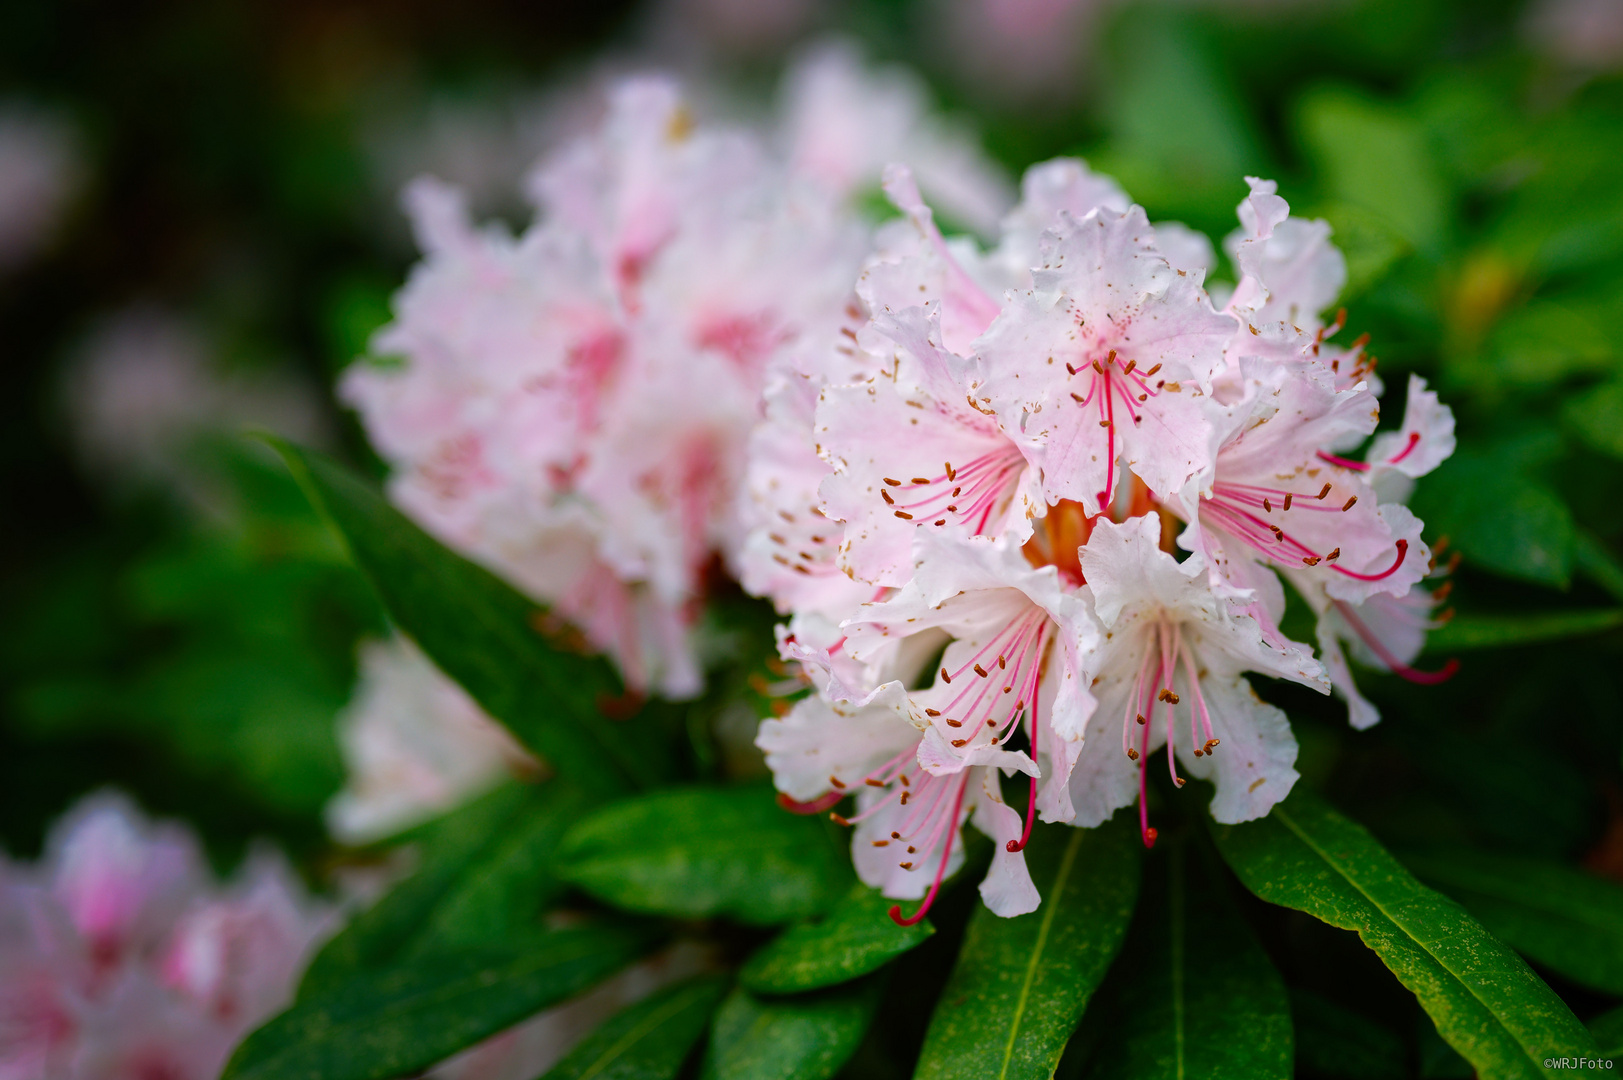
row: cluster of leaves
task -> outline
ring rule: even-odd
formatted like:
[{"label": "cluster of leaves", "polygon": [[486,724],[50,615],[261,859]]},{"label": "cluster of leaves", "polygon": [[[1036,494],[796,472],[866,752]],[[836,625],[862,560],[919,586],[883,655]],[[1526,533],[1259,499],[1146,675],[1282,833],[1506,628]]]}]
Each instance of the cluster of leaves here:
[{"label": "cluster of leaves", "polygon": [[[1487,858],[1456,847],[1412,860],[1430,888],[1367,831],[1303,788],[1259,822],[1219,828],[1167,801],[1165,841],[1147,858],[1127,817],[1091,831],[1041,825],[1029,850],[1042,908],[1012,920],[992,916],[961,883],[932,923],[900,928],[886,914],[891,903],[853,879],[840,837],[828,822],[783,813],[764,784],[696,784],[698,756],[678,748],[693,728],[656,703],[626,721],[601,715],[622,690],[606,662],[555,650],[535,629],[534,608],[499,580],[440,546],[332,460],[284,445],[285,458],[402,629],[557,772],[539,785],[506,787],[412,834],[420,869],[327,945],[311,966],[293,1006],[244,1041],[226,1073],[235,1080],[299,1077],[374,1080],[413,1073],[569,997],[679,937],[711,942],[716,968],[630,1006],[588,1037],[547,1076],[681,1077],[687,1067],[719,1079],[875,1075],[1039,1077],[1290,1077],[1298,1062],[1333,1075],[1405,1075],[1407,1050],[1372,1022],[1288,985],[1260,942],[1240,892],[1357,935],[1431,1019],[1438,1037],[1482,1077],[1535,1077],[1548,1057],[1597,1056],[1597,1038],[1518,954],[1602,992],[1623,993],[1623,888],[1545,863]],[[1611,1039],[1616,1014],[1603,1019],[1598,1034]]]}]

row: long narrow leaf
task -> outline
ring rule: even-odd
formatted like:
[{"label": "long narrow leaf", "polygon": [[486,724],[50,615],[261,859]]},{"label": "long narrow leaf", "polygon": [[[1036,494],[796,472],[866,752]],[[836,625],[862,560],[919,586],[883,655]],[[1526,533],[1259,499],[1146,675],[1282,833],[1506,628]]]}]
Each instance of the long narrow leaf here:
[{"label": "long narrow leaf", "polygon": [[385,1080],[426,1068],[552,1004],[573,996],[635,958],[649,942],[648,934],[634,930],[602,927],[557,931],[514,948],[470,950],[460,954],[427,957],[378,972],[365,972],[329,993],[301,1001],[251,1034],[229,1062],[223,1080]]},{"label": "long narrow leaf", "polygon": [[485,569],[448,550],[388,504],[375,489],[327,457],[278,440],[272,441],[309,498],[341,537],[356,565],[371,582],[392,618],[445,673],[462,685],[489,714],[506,724],[518,739],[550,762],[563,775],[589,786],[617,789],[658,779],[660,757],[602,716],[602,704],[623,698],[624,688],[612,665],[602,658],[575,655],[550,646],[538,631],[540,609]]},{"label": "long narrow leaf", "polygon": [[823,919],[794,926],[752,956],[739,975],[744,986],[752,992],[770,994],[798,993],[849,981],[878,969],[895,957],[919,945],[935,932],[928,919],[908,927],[898,926],[887,913],[895,901],[866,886],[858,883]]},{"label": "long narrow leaf", "polygon": [[1495,935],[1531,959],[1582,984],[1613,995],[1623,995],[1623,887],[1558,863],[1466,850],[1450,849],[1404,855],[1404,863],[1423,879],[1459,901]]},{"label": "long narrow leaf", "polygon": [[960,956],[931,1020],[915,1076],[922,1078],[990,1077],[999,1080],[1051,1077],[1087,1002],[1104,977],[1125,936],[1138,890],[1139,866],[1135,833],[1124,817],[1089,831],[1056,825],[1035,828],[1026,857],[1043,902],[1035,913],[1003,919],[980,907],[972,918]]},{"label": "long narrow leaf", "polygon": [[1557,996],[1527,966],[1513,950],[1487,932],[1456,903],[1421,884],[1366,831],[1299,788],[1265,818],[1242,825],[1213,828],[1218,847],[1241,881],[1263,900],[1303,911],[1332,925],[1354,931],[1419,999],[1445,1040],[1475,1066],[1482,1080],[1544,1077],[1543,1059],[1594,1051],[1593,1039]]},{"label": "long narrow leaf", "polygon": [[836,1075],[857,1049],[878,1008],[881,976],[810,994],[786,998],[756,999],[740,988],[734,991],[717,1012],[702,1073],[703,1080],[825,1080]]},{"label": "long narrow leaf", "polygon": [[720,976],[703,976],[674,986],[620,1012],[598,1028],[544,1076],[543,1080],[669,1080],[677,1075],[704,1032],[728,985]]},{"label": "long narrow leaf", "polygon": [[1122,988],[1092,1078],[1096,1080],[1288,1080],[1293,1070],[1293,1026],[1284,983],[1234,908],[1226,888],[1183,843],[1173,843],[1151,863],[1142,904],[1120,966]]}]

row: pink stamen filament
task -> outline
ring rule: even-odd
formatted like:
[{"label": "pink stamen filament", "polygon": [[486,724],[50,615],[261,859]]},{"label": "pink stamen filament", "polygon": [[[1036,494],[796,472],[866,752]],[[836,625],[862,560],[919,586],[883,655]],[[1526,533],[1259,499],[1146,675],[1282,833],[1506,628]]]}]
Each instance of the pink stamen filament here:
[{"label": "pink stamen filament", "polygon": [[[1224,486],[1214,489],[1213,497],[1201,500],[1207,512],[1223,524],[1226,530],[1265,556],[1276,561],[1280,544],[1295,549],[1299,557],[1312,558],[1316,562],[1324,560],[1325,556],[1297,540],[1282,528],[1276,533],[1269,523],[1244,509],[1241,498]],[[1374,575],[1349,570],[1332,561],[1329,569],[1353,579],[1371,582],[1383,580],[1397,572],[1406,560],[1409,541],[1400,538],[1395,544],[1397,555],[1391,567]],[[1340,512],[1339,508],[1320,505],[1316,501],[1301,508]]]},{"label": "pink stamen filament", "polygon": [[[943,880],[955,839],[955,831],[949,830],[935,876],[931,886],[919,908],[910,916],[903,918],[900,904],[891,906],[889,916],[897,925],[905,927],[914,925],[923,919],[935,901]],[[950,819],[952,829],[956,829],[967,781],[967,772],[961,775]],[[929,850],[928,844],[924,850]]]},{"label": "pink stamen filament", "polygon": [[910,502],[898,500],[891,504],[920,518],[951,515],[961,522],[969,522],[977,534],[985,532],[992,515],[1010,493],[1011,478],[1018,478],[1026,463],[1017,447],[1008,444],[998,450],[985,454],[954,470],[950,477],[944,472],[928,478],[927,485],[906,485],[899,490],[909,495],[919,493],[927,496]]},{"label": "pink stamen filament", "polygon": [[1360,472],[1369,470],[1371,466],[1367,463],[1355,461],[1319,450],[1316,455],[1320,459],[1330,464]]},{"label": "pink stamen filament", "polygon": [[1332,602],[1341,616],[1383,663],[1394,673],[1408,681],[1421,685],[1436,685],[1448,680],[1458,671],[1459,663],[1458,658],[1450,658],[1441,669],[1435,672],[1423,672],[1403,663],[1395,657],[1361,619],[1356,616],[1349,605],[1339,599]]},{"label": "pink stamen filament", "polygon": [[[1027,845],[1036,815],[1037,778],[1032,775],[1029,779],[1028,805],[1021,836],[1018,841],[1009,841],[1006,845],[1006,850],[1012,853],[1021,851]],[[1040,662],[1033,665],[1034,673],[1031,689],[1032,701],[1029,715],[1029,733],[1032,759],[1036,759],[1039,752],[1039,700],[1040,680],[1036,671],[1040,666]],[[1039,658],[1041,654],[1041,640],[1046,624],[1039,628],[1037,636]]]}]

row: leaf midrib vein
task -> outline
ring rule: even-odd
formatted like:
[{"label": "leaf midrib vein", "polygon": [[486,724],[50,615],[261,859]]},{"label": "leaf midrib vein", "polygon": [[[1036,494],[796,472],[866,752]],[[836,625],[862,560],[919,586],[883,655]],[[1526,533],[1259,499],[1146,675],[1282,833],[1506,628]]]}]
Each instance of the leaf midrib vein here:
[{"label": "leaf midrib vein", "polygon": [[1010,1022],[1009,1033],[998,1078],[1006,1080],[1015,1044],[1034,980],[1037,966],[1045,949],[1048,934],[1059,907],[1082,834],[1080,830],[1073,830],[1055,878],[1055,889],[1047,903]]}]

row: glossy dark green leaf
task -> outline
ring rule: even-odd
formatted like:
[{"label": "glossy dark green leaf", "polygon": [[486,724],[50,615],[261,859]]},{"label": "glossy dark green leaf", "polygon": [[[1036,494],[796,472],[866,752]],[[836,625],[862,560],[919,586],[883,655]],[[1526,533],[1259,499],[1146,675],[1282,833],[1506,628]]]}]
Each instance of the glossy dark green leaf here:
[{"label": "glossy dark green leaf", "polygon": [[1426,523],[1429,535],[1448,535],[1469,564],[1507,576],[1564,589],[1569,584],[1575,556],[1576,528],[1569,507],[1536,475],[1536,468],[1560,454],[1561,442],[1552,432],[1540,436],[1506,441],[1483,451],[1462,448],[1417,488],[1411,503]]},{"label": "glossy dark green leaf", "polygon": [[1148,862],[1144,894],[1121,965],[1121,993],[1114,1003],[1109,1037],[1102,1041],[1092,1075],[1099,1080],[1177,1080],[1192,1076],[1206,1080],[1286,1080],[1293,1075],[1293,1027],[1284,983],[1238,914],[1225,884],[1204,864],[1199,852],[1175,841]]},{"label": "glossy dark green leaf", "polygon": [[1261,821],[1212,829],[1220,850],[1241,881],[1263,900],[1304,911],[1332,925],[1355,931],[1419,1000],[1445,1040],[1474,1065],[1483,1079],[1544,1076],[1543,1058],[1593,1050],[1593,1041],[1569,1010],[1511,948],[1492,936],[1456,903],[1421,884],[1367,832],[1299,787]]},{"label": "glossy dark green leaf", "polygon": [[992,1077],[1002,1079],[1051,1076],[1087,1002],[1104,977],[1125,936],[1138,890],[1139,864],[1137,833],[1124,815],[1094,830],[1057,825],[1036,826],[1027,851],[1028,865],[1043,902],[1034,913],[1003,919],[980,906],[972,917],[959,958],[931,1020],[916,1073],[921,1078]]},{"label": "glossy dark green leaf", "polygon": [[899,927],[887,914],[895,902],[859,882],[823,918],[793,926],[749,958],[739,975],[746,989],[759,994],[797,993],[843,983],[871,972],[928,939],[935,931],[928,918],[910,927]]},{"label": "glossy dark green leaf", "polygon": [[795,997],[757,999],[739,987],[725,1001],[715,1016],[702,1073],[704,1080],[825,1080],[836,1075],[860,1044],[877,1010],[882,976]]},{"label": "glossy dark green leaf", "polygon": [[1403,1080],[1409,1075],[1406,1047],[1397,1035],[1371,1020],[1306,990],[1293,988],[1290,993],[1291,1013],[1295,1035],[1295,1059],[1297,1072],[1340,1080]]},{"label": "glossy dark green leaf", "polygon": [[1563,418],[1587,445],[1614,458],[1623,458],[1623,379],[1613,379],[1570,400],[1563,409]]},{"label": "glossy dark green leaf", "polygon": [[434,917],[436,909],[455,891],[458,881],[536,797],[535,791],[510,783],[447,815],[407,833],[417,850],[418,867],[374,904],[352,918],[341,932],[328,941],[307,968],[299,993],[300,999],[329,990],[368,968],[381,967],[404,953]]},{"label": "glossy dark green leaf", "polygon": [[1575,551],[1575,561],[1578,570],[1609,593],[1615,599],[1623,602],[1623,562],[1593,533],[1585,529],[1578,529]]},{"label": "glossy dark green leaf", "polygon": [[331,991],[301,1001],[251,1034],[235,1053],[223,1075],[230,1080],[378,1080],[422,1070],[552,1004],[577,994],[638,956],[651,942],[646,932],[609,926],[556,931],[509,948],[484,947],[405,962],[381,971],[366,971]]},{"label": "glossy dark green leaf", "polygon": [[685,917],[725,916],[756,925],[770,925],[822,913],[846,891],[851,880],[848,855],[820,819],[792,815],[777,806],[770,788],[752,784],[744,787],[672,789],[624,800],[596,812],[569,829],[557,853],[560,876],[600,898],[629,911]]},{"label": "glossy dark green leaf", "polygon": [[600,1026],[544,1076],[543,1080],[669,1080],[677,1075],[706,1030],[717,1005],[727,991],[727,980],[719,976],[705,976],[681,983],[627,1008]]},{"label": "glossy dark green leaf", "polygon": [[1516,615],[1470,615],[1456,617],[1428,637],[1426,646],[1429,651],[1443,653],[1474,649],[1520,646],[1599,633],[1623,626],[1623,609],[1602,609],[1586,611],[1545,612]]},{"label": "glossy dark green leaf", "polygon": [[622,701],[625,690],[611,663],[602,658],[575,654],[549,644],[538,628],[546,625],[540,608],[489,572],[447,549],[398,512],[371,486],[325,456],[278,441],[273,442],[308,495],[343,540],[354,562],[371,582],[392,618],[444,672],[463,686],[482,707],[565,776],[585,785],[613,789],[654,782],[663,774],[662,757],[632,731],[602,715],[604,703]]},{"label": "glossy dark green leaf", "polygon": [[1423,880],[1456,899],[1492,933],[1530,959],[1581,984],[1614,995],[1623,995],[1623,887],[1559,863],[1452,848],[1404,855],[1404,863]]}]

